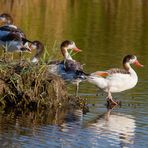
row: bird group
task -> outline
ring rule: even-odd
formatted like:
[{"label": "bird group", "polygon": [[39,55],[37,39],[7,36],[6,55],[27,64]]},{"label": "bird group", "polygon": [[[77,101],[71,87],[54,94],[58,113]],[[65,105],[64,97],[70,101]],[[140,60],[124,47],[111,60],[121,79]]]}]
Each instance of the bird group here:
[{"label": "bird group", "polygon": [[[80,64],[80,63],[73,59],[70,53],[71,50],[75,52],[80,52],[81,50],[77,47],[73,41],[66,40],[61,43],[61,52],[64,58],[62,61],[52,61],[48,63],[50,72],[55,73],[53,74],[59,75],[66,81],[72,82],[73,83],[77,85],[76,95],[77,94],[78,96],[79,83],[84,80],[89,82],[95,85],[100,89],[107,93],[107,100],[111,102],[112,104],[117,105],[117,102],[113,100],[111,92],[112,93],[121,92],[132,88],[136,85],[138,81],[138,77],[136,73],[131,66],[131,64],[133,64],[139,67],[143,67],[143,65],[139,63],[136,56],[134,55],[126,55],[123,59],[123,69],[115,68],[104,71],[97,71],[90,74],[86,74],[83,70],[83,65]],[[44,50],[44,45],[39,41],[31,41],[26,38],[26,36],[22,30],[13,24],[13,20],[11,16],[6,13],[4,13],[0,15],[0,20],[3,24],[0,28],[0,47],[4,48],[4,53],[9,52],[19,52],[21,56],[22,52],[31,52],[33,48],[34,49],[36,50],[36,54],[34,56],[31,61],[34,63],[38,63],[39,60]]]},{"label": "bird group", "polygon": [[[4,59],[7,52],[19,52],[22,59],[22,53],[25,52],[31,52],[33,48],[34,49],[36,50],[36,54],[35,57],[38,56],[38,51],[41,55],[41,50],[43,53],[44,46],[43,48],[43,44],[39,41],[31,41],[27,39],[25,33],[19,28],[13,24],[13,20],[11,16],[10,15],[6,13],[2,13],[0,16],[1,27],[0,28],[0,47],[3,48],[4,52]],[[33,61],[37,62],[36,61],[34,58]]]}]

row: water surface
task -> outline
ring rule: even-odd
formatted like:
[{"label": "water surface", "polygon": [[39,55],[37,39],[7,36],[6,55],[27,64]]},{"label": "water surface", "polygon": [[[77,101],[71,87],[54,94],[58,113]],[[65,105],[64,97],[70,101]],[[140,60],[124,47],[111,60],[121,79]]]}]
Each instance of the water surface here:
[{"label": "water surface", "polygon": [[[89,73],[98,70],[104,70],[115,67],[122,67],[122,57],[128,54],[133,54],[137,55],[140,62],[146,66],[140,69],[134,67],[139,77],[138,85],[133,89],[120,93],[114,95],[115,98],[122,101],[122,107],[113,109],[111,113],[105,108],[105,95],[96,96],[96,87],[88,83],[81,84],[80,89],[80,96],[87,98],[89,108],[89,112],[85,114],[80,110],[61,110],[32,113],[24,113],[23,115],[19,116],[14,115],[14,113],[6,114],[1,113],[0,118],[0,143],[1,147],[45,147],[82,148],[125,147],[138,148],[147,147],[148,143],[148,106],[147,108],[148,101],[147,97],[148,93],[148,67],[147,69],[148,59],[148,1],[144,0],[117,0],[80,0],[64,0],[60,1],[54,0],[30,0],[0,0],[0,12],[8,12],[14,16],[14,23],[24,30],[30,40],[39,40],[44,43],[53,59],[61,59],[60,50],[54,54],[52,48],[55,42],[59,43],[66,39],[70,39],[76,42],[77,46],[84,51],[74,57],[74,58],[85,64],[85,71]],[[68,85],[69,94],[74,94],[74,86]],[[26,56],[30,57],[33,55],[28,55]]]}]

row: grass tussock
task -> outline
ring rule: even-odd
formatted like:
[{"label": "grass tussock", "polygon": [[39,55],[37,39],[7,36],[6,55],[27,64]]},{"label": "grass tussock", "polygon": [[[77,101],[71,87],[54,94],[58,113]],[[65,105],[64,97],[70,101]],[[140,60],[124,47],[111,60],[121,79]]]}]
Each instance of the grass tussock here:
[{"label": "grass tussock", "polygon": [[86,101],[85,99],[79,97],[69,96],[68,95],[65,83],[64,82],[60,77],[49,72],[49,65],[45,64],[48,63],[56,58],[59,59],[60,56],[59,51],[59,44],[56,40],[55,42],[52,49],[52,54],[49,54],[49,52],[47,48],[44,49],[44,53],[41,59],[40,58],[40,63],[36,65],[26,60],[19,62],[15,60],[11,60],[10,58],[7,58],[6,63],[4,60],[0,59],[0,109],[2,110],[4,109],[8,111],[9,109],[16,110],[16,112],[24,112],[24,110],[29,109],[33,110],[47,108],[61,108],[62,106],[69,107],[80,108],[85,111],[86,110],[88,110],[87,106]]},{"label": "grass tussock", "polygon": [[6,63],[1,61],[0,66],[0,94],[1,98],[0,101],[0,105],[4,107],[14,107],[27,108],[25,107],[34,108],[43,106],[46,107],[60,106],[67,102],[68,96],[67,92],[66,87],[63,80],[59,77],[49,73],[48,69],[48,65],[44,64],[40,65],[41,64],[35,65],[25,61],[20,64],[21,63]]}]

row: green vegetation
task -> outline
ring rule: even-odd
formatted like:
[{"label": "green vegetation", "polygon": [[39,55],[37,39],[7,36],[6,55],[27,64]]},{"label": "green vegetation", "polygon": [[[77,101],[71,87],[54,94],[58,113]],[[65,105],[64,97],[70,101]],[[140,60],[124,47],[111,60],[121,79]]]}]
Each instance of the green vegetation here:
[{"label": "green vegetation", "polygon": [[14,109],[15,108],[23,110],[27,108],[28,109],[49,108],[67,106],[71,105],[76,107],[77,106],[84,108],[86,100],[78,97],[69,97],[67,91],[66,86],[64,82],[60,77],[50,73],[48,65],[44,63],[36,65],[26,61],[19,62],[7,62],[1,61],[0,66],[0,103],[1,109],[5,109],[10,108]]},{"label": "green vegetation", "polygon": [[52,74],[48,72],[48,66],[44,64],[42,65],[34,65],[28,62],[25,61],[20,64],[21,63],[9,63],[1,62],[0,67],[0,89],[1,99],[0,101],[1,105],[8,106],[12,106],[24,108],[31,105],[32,104],[38,107],[43,105],[54,106],[60,105],[62,103],[67,100],[68,96],[67,93],[66,88],[63,81],[59,77]]}]

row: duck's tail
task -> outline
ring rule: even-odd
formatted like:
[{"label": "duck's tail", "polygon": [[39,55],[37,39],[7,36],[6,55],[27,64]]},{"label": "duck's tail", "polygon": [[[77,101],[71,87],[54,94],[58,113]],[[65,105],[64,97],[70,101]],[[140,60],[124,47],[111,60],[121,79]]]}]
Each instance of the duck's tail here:
[{"label": "duck's tail", "polygon": [[85,72],[81,70],[77,70],[76,73],[76,77],[83,80],[86,80],[89,75],[90,77],[90,74],[86,73]]}]

